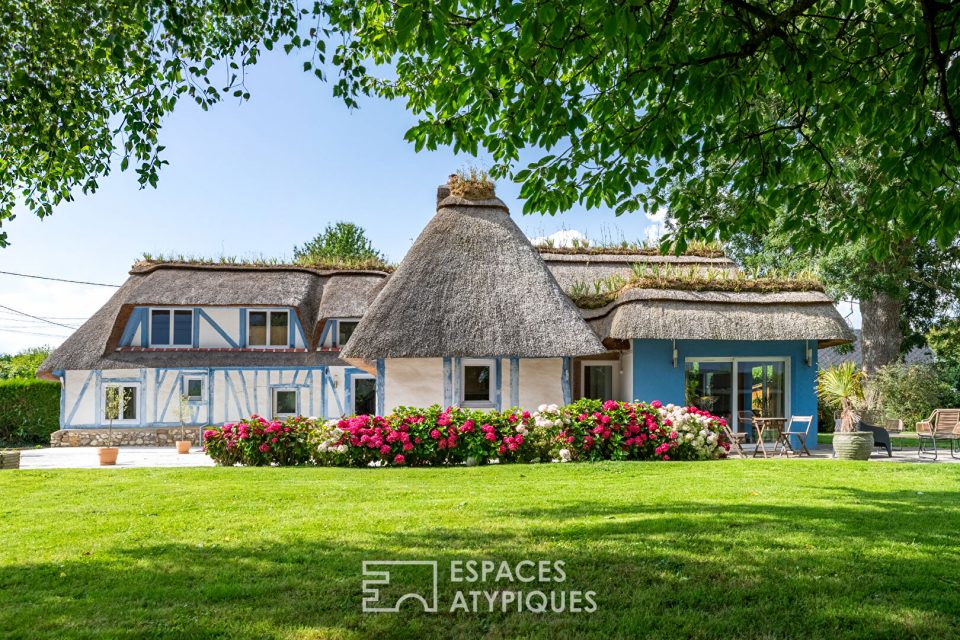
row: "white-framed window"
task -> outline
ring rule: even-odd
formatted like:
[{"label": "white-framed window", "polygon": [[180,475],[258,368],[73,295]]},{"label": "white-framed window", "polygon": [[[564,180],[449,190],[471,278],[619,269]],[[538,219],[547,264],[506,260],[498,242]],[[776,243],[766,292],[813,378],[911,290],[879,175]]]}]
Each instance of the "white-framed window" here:
[{"label": "white-framed window", "polygon": [[184,376],[182,380],[182,390],[181,392],[188,402],[193,403],[203,403],[205,396],[206,386],[205,381],[205,377],[201,376]]},{"label": "white-framed window", "polygon": [[495,404],[495,392],[497,384],[494,361],[490,359],[464,359],[461,363],[461,374],[460,405],[469,408],[493,408]]},{"label": "white-framed window", "polygon": [[280,348],[289,346],[290,315],[289,310],[281,310],[247,310],[247,346]]},{"label": "white-framed window", "polygon": [[122,423],[139,423],[139,385],[130,383],[104,383],[103,388],[102,409],[104,422]]},{"label": "white-framed window", "polygon": [[618,388],[619,361],[609,360],[601,361],[582,361],[580,374],[580,397],[599,400],[613,400]]},{"label": "white-framed window", "polygon": [[345,319],[343,320],[338,320],[336,326],[337,330],[335,338],[335,346],[343,348],[346,345],[360,321],[356,319]]},{"label": "white-framed window", "polygon": [[358,415],[367,414],[372,415],[376,413],[376,381],[374,376],[361,374],[351,377],[351,393],[352,407],[350,408],[353,414]]},{"label": "white-framed window", "polygon": [[272,392],[272,399],[273,417],[278,418],[283,418],[292,417],[298,415],[298,388],[293,388],[275,387]]},{"label": "white-framed window", "polygon": [[150,323],[149,332],[149,347],[163,348],[180,347],[193,347],[193,309],[151,309],[149,316]]}]

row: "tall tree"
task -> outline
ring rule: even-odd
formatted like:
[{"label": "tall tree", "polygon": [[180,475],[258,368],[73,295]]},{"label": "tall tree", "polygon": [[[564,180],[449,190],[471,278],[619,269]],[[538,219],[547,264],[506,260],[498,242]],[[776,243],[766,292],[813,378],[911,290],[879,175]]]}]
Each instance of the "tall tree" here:
[{"label": "tall tree", "polygon": [[294,256],[296,261],[303,263],[322,263],[341,262],[349,264],[384,263],[385,259],[382,253],[374,248],[372,241],[367,238],[365,230],[361,227],[353,223],[340,221],[326,226],[324,231],[305,244],[294,248]]},{"label": "tall tree", "polygon": [[[420,120],[406,135],[418,149],[449,145],[460,151],[491,154],[495,177],[509,175],[521,183],[527,211],[558,212],[578,202],[591,207],[607,203],[619,212],[668,207],[676,220],[679,249],[690,236],[727,239],[739,231],[772,227],[785,209],[790,217],[782,229],[794,247],[813,247],[866,236],[875,254],[894,254],[883,232],[889,224],[910,230],[916,241],[950,245],[960,228],[960,72],[953,62],[960,51],[960,4],[932,0],[651,0],[644,2],[541,0],[325,0],[301,11],[292,0],[223,2],[170,0],[47,3],[9,0],[0,9],[0,145],[5,151],[0,168],[0,218],[9,217],[16,195],[41,216],[78,190],[92,191],[118,155],[121,168],[133,162],[142,184],[155,184],[160,166],[159,124],[180,98],[191,97],[204,107],[229,95],[247,98],[242,70],[275,44],[306,51],[305,70],[323,76],[317,65],[330,61],[338,75],[333,91],[353,107],[365,93],[403,100]],[[855,144],[876,161],[876,180],[864,185],[857,215],[824,218],[816,214],[824,194],[852,177],[841,155]],[[736,194],[739,210],[736,218],[711,219],[675,185],[697,184],[702,192]],[[524,168],[517,165],[524,148],[538,156]],[[328,61],[325,55],[328,40],[338,43]]]}]

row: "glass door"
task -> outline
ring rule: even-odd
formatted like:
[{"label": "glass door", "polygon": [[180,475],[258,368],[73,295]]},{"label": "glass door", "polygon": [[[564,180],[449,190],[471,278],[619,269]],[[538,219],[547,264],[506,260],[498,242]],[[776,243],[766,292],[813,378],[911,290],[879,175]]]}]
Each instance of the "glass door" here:
[{"label": "glass door", "polygon": [[760,362],[756,361],[737,361],[738,411],[750,411],[752,416],[763,417],[786,417],[785,363],[781,361]]},{"label": "glass door", "polygon": [[685,362],[685,388],[686,404],[708,411],[727,420],[728,424],[732,424],[734,399],[733,376],[733,361],[710,361],[694,360]]}]

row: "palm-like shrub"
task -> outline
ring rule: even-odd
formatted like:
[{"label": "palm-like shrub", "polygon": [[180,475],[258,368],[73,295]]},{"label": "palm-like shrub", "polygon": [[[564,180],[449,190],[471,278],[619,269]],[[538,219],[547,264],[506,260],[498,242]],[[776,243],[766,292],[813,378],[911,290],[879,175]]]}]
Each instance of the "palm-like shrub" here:
[{"label": "palm-like shrub", "polygon": [[841,415],[840,432],[856,432],[856,414],[854,408],[854,403],[863,400],[865,373],[851,362],[845,362],[818,372],[817,393],[824,402],[834,408],[839,410]]}]

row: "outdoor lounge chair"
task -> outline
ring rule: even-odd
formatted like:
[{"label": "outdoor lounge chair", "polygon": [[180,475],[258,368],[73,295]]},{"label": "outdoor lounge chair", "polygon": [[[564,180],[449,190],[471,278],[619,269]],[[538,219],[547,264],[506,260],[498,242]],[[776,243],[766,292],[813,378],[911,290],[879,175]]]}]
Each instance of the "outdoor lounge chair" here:
[{"label": "outdoor lounge chair", "polygon": [[874,447],[881,447],[885,448],[888,454],[888,457],[892,457],[892,450],[891,441],[889,433],[885,428],[878,426],[869,424],[860,420],[858,426],[858,430],[863,431],[869,431],[873,433],[874,443]]},{"label": "outdoor lounge chair", "polygon": [[[960,409],[937,409],[925,420],[916,423],[916,429],[918,440],[918,457],[932,454],[934,460],[938,458],[937,441],[950,441],[951,457],[960,458],[960,446]],[[929,443],[932,449],[928,449],[925,443]]]},{"label": "outdoor lounge chair", "polygon": [[[813,416],[791,416],[784,428],[780,433],[778,444],[784,447],[784,450],[791,452],[800,454],[805,453],[812,458],[812,454],[806,446],[806,441],[812,427]],[[791,441],[791,437],[798,437],[801,447],[800,452],[795,449]]]}]

